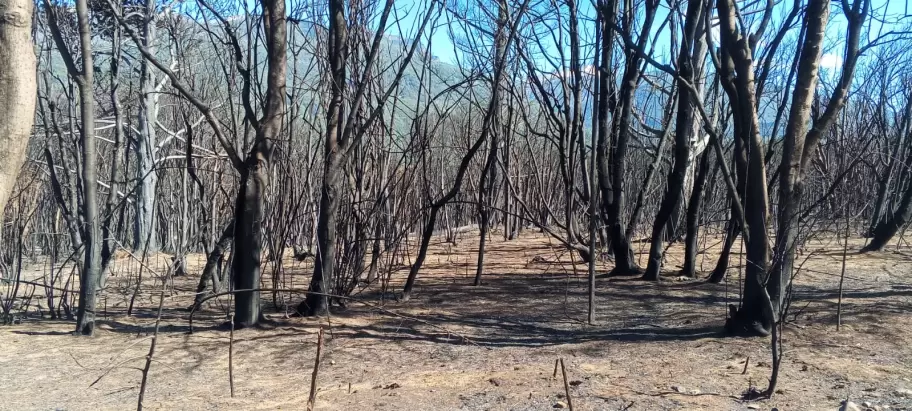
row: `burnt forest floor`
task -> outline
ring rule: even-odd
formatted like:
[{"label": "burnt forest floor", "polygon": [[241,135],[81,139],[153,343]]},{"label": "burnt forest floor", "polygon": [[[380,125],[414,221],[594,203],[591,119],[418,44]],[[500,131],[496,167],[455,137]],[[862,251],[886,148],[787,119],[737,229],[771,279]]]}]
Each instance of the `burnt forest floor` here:
[{"label": "burnt forest floor", "polygon": [[[359,291],[356,298],[370,303],[350,302],[327,318],[300,318],[286,315],[302,296],[281,292],[273,305],[273,293],[262,293],[269,325],[234,332],[233,346],[234,399],[229,395],[229,332],[222,329],[230,296],[210,300],[194,319],[194,333],[188,333],[188,310],[204,257],[189,256],[190,275],[167,280],[160,332],[145,395],[145,409],[304,409],[307,403],[319,328],[326,329],[318,381],[317,410],[543,410],[567,405],[561,373],[553,379],[555,360],[564,359],[574,410],[750,409],[835,410],[844,398],[878,409],[912,409],[912,249],[894,246],[882,253],[858,254],[864,240],[851,240],[846,261],[841,330],[836,332],[836,311],[843,246],[835,239],[809,242],[797,259],[800,267],[783,337],[784,356],[778,392],[767,401],[743,402],[738,397],[751,386],[765,389],[771,369],[769,338],[730,338],[722,332],[728,304],[737,304],[740,254],[733,255],[727,282],[716,284],[676,277],[682,251],[679,243],[670,248],[664,281],[650,284],[629,276],[597,279],[596,325],[587,325],[587,267],[546,237],[532,233],[507,242],[496,232],[489,243],[482,286],[473,286],[478,233],[467,232],[457,245],[434,244],[409,302],[394,300],[409,269],[406,264],[395,269],[386,294],[378,283]],[[117,410],[134,408],[157,314],[160,273],[169,256],[158,255],[141,264],[126,253],[119,256],[100,302],[99,325],[94,338],[71,337],[74,322],[41,318],[41,288],[36,289],[29,311],[18,324],[0,327],[0,410]],[[285,259],[283,288],[306,288],[311,265]],[[706,272],[713,268],[719,239],[708,239],[708,251],[699,257]],[[140,266],[145,272],[132,317],[125,314]],[[645,263],[646,244],[635,243],[641,265]],[[601,275],[613,266],[608,260],[597,267]],[[37,263],[35,274],[46,270]]]}]

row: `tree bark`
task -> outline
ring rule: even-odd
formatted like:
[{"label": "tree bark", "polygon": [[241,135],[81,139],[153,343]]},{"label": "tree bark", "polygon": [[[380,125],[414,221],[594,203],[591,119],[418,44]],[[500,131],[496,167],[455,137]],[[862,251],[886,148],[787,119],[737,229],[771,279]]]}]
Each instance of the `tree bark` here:
[{"label": "tree bark", "polygon": [[[138,252],[157,252],[159,248],[157,234],[154,208],[158,177],[155,170],[155,162],[153,154],[156,142],[155,122],[158,116],[158,94],[155,89],[155,78],[151,63],[146,59],[140,59],[140,78],[139,82],[140,102],[137,121],[139,134],[135,141],[134,147],[137,164],[136,169],[136,179],[138,183],[134,214],[134,226],[133,249]],[[156,0],[146,0],[145,5],[142,38],[143,45],[153,56],[155,52],[156,21]]]},{"label": "tree bark", "polygon": [[647,267],[643,279],[654,281],[660,280],[660,272],[664,258],[664,242],[667,225],[682,200],[686,176],[690,161],[691,146],[690,141],[694,133],[695,111],[693,93],[687,83],[693,83],[696,62],[693,57],[694,42],[699,38],[697,32],[702,15],[703,2],[691,0],[688,4],[685,20],[684,33],[678,59],[679,83],[678,108],[676,122],[674,164],[669,174],[667,190],[653,224],[650,252]]},{"label": "tree bark", "polygon": [[492,135],[489,154],[484,167],[479,184],[480,191],[478,200],[479,218],[480,216],[479,229],[479,243],[477,256],[476,273],[473,283],[474,287],[480,285],[484,269],[483,263],[484,263],[485,250],[490,223],[490,208],[492,200],[491,189],[496,178],[495,164],[497,153],[497,136],[500,132],[495,130]]},{"label": "tree bark", "polygon": [[[615,139],[613,153],[609,156],[602,154],[602,162],[608,161],[610,165],[610,188],[606,183],[602,184],[602,201],[606,210],[606,224],[610,227],[611,243],[614,252],[615,266],[612,274],[623,275],[638,273],[639,269],[633,261],[633,252],[625,231],[626,212],[624,182],[630,133],[630,124],[637,87],[641,76],[641,59],[637,53],[631,50],[626,50],[627,60],[618,96],[617,109],[614,115],[611,131]],[[645,15],[637,48],[642,49],[648,39],[651,26],[659,3],[654,0],[647,0]],[[614,1],[607,1],[602,8],[608,27],[615,27]],[[613,42],[614,29],[605,31],[603,43]],[[608,167],[600,166],[600,179],[607,178]],[[602,145],[607,145],[608,135],[599,136],[604,139]],[[625,10],[625,15],[629,18],[632,10]],[[602,133],[607,135],[607,130],[603,129]],[[603,67],[611,67],[603,62]],[[607,146],[602,150],[607,152]],[[627,8],[632,7],[628,2]]]},{"label": "tree bark", "polygon": [[56,14],[49,1],[45,0],[44,4],[48,10],[49,26],[53,38],[69,75],[74,81],[79,89],[80,117],[81,121],[80,140],[82,159],[81,177],[82,187],[82,227],[80,231],[84,247],[83,268],[80,274],[80,284],[76,333],[90,336],[94,334],[96,297],[101,275],[101,251],[102,245],[98,221],[97,202],[97,182],[94,116],[94,70],[87,0],[76,0],[76,11],[82,66],[78,67],[60,32]]},{"label": "tree bark", "polygon": [[774,314],[778,317],[784,304],[794,265],[794,256],[798,241],[799,210],[804,188],[804,177],[819,143],[823,136],[835,122],[838,114],[845,104],[860,52],[859,44],[862,29],[870,7],[870,0],[858,0],[851,4],[843,2],[844,12],[848,21],[845,61],[839,82],[830,96],[823,114],[814,119],[811,129],[805,134],[806,125],[810,117],[810,107],[815,93],[819,61],[822,50],[829,13],[830,0],[817,0],[809,2],[805,13],[807,29],[799,63],[795,90],[792,99],[792,106],[783,145],[783,158],[780,170],[778,230],[776,240],[773,266],[766,284],[767,291],[771,298]]},{"label": "tree bark", "polygon": [[0,97],[0,114],[0,156],[3,160],[0,164],[0,213],[2,213],[14,186],[21,167],[24,161],[35,113],[37,91],[36,80],[36,58],[31,38],[31,27],[34,4],[31,0],[0,0]]},{"label": "tree bark", "polygon": [[[263,114],[257,125],[255,141],[241,169],[241,186],[238,192],[234,228],[234,257],[232,261],[232,273],[235,290],[260,289],[261,263],[263,247],[263,236],[262,227],[265,204],[265,191],[269,181],[269,168],[275,142],[282,132],[286,93],[286,17],[284,0],[262,0],[263,18],[267,56],[267,84]],[[247,327],[257,325],[261,318],[259,291],[245,291],[236,293],[234,327]]]},{"label": "tree bark", "polygon": [[709,160],[712,155],[712,152],[708,147],[700,156],[699,166],[687,207],[686,222],[685,253],[685,258],[682,269],[681,275],[692,278],[696,277],[696,261],[698,246],[698,241],[700,226],[700,217],[702,208],[704,193],[704,188],[709,172]]},{"label": "tree bark", "polygon": [[769,251],[767,227],[769,198],[767,188],[763,141],[760,135],[759,119],[757,113],[752,50],[747,40],[737,28],[736,8],[733,0],[717,0],[717,6],[719,13],[722,62],[721,71],[722,82],[731,103],[735,126],[735,139],[740,139],[748,149],[746,158],[742,159],[746,167],[745,193],[743,207],[744,212],[747,265],[745,272],[745,286],[742,307],[727,322],[726,327],[731,333],[768,335],[774,320],[763,314],[763,307],[770,302],[762,285],[768,265]]},{"label": "tree bark", "polygon": [[794,254],[798,239],[798,219],[801,196],[799,185],[803,174],[801,157],[805,147],[807,125],[811,116],[811,106],[816,90],[819,62],[822,52],[824,35],[829,15],[829,0],[809,0],[805,19],[806,31],[799,61],[795,87],[793,92],[790,112],[783,139],[782,158],[779,177],[778,228],[772,268],[766,284],[772,303],[774,313],[778,314],[784,300],[787,286],[791,278],[794,260]]},{"label": "tree bark", "polygon": [[345,16],[345,5],[343,0],[329,0],[329,34],[328,39],[329,61],[332,80],[330,101],[327,110],[327,124],[324,151],[325,162],[324,166],[319,215],[317,225],[317,247],[313,275],[307,297],[298,307],[299,312],[309,316],[329,314],[329,300],[326,295],[331,290],[335,263],[336,231],[336,216],[340,199],[342,167],[344,163],[343,149],[340,145],[339,137],[342,132],[342,106],[346,85],[346,64],[348,51],[347,40],[347,22]]},{"label": "tree bark", "polygon": [[203,300],[208,294],[206,291],[207,283],[211,283],[212,287],[212,293],[217,293],[221,291],[221,279],[218,274],[219,268],[228,248],[232,241],[234,232],[234,226],[233,221],[226,226],[221,235],[207,255],[206,262],[198,284],[197,285],[193,309],[198,309]]},{"label": "tree bark", "polygon": [[122,35],[121,30],[119,26],[113,28],[112,45],[112,52],[110,70],[110,94],[114,118],[114,146],[109,183],[109,192],[105,208],[105,218],[102,227],[102,234],[104,241],[101,257],[101,268],[103,272],[107,270],[108,264],[112,260],[116,247],[116,235],[112,231],[114,224],[115,214],[114,210],[118,194],[118,182],[120,178],[118,162],[122,156],[124,135],[123,110],[119,94],[119,68],[122,51]]},{"label": "tree bark", "polygon": [[76,76],[80,99],[81,135],[83,164],[82,171],[83,195],[84,240],[85,252],[84,267],[80,284],[80,299],[77,311],[77,332],[86,335],[93,335],[95,326],[96,304],[96,296],[100,285],[101,269],[101,238],[98,221],[97,198],[97,180],[94,115],[94,71],[90,27],[87,0],[76,0],[76,7],[82,59],[81,73]]}]

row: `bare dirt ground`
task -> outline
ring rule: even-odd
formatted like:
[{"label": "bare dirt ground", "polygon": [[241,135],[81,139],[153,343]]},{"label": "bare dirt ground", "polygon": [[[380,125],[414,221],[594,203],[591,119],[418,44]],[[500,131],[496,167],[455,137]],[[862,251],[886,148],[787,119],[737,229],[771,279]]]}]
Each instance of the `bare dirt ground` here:
[{"label": "bare dirt ground", "polygon": [[[844,288],[841,331],[836,332],[836,305],[843,246],[833,240],[812,243],[805,249],[783,338],[785,352],[779,390],[771,400],[749,403],[737,399],[751,385],[765,389],[770,372],[769,340],[725,337],[722,330],[728,303],[738,304],[738,269],[731,270],[727,284],[677,280],[672,273],[681,262],[679,246],[671,247],[666,281],[655,285],[630,278],[599,278],[597,286],[597,325],[587,325],[585,265],[572,265],[569,257],[544,237],[531,234],[515,241],[490,240],[483,286],[471,287],[477,239],[469,232],[458,246],[435,245],[409,303],[383,298],[375,285],[357,296],[383,306],[382,310],[354,302],[327,319],[288,318],[273,308],[270,294],[263,293],[272,326],[235,331],[233,354],[235,396],[231,399],[228,379],[229,333],[216,327],[224,321],[228,299],[215,300],[195,317],[195,333],[188,333],[188,311],[197,277],[180,277],[168,283],[162,322],[144,400],[145,409],[305,409],[320,326],[327,330],[318,379],[317,410],[542,410],[566,404],[563,381],[552,377],[556,358],[564,358],[574,410],[754,409],[835,410],[844,398],[878,409],[912,409],[912,365],[912,251],[901,248],[870,255],[856,254],[863,241],[850,242]],[[106,293],[95,338],[72,337],[73,322],[25,316],[20,324],[0,328],[0,410],[64,409],[68,410],[129,409],[136,406],[142,369],[153,331],[161,283],[148,271],[133,316],[126,316],[128,274],[139,266],[124,256]],[[297,274],[287,287],[306,287],[309,266],[287,260],[287,272]],[[397,291],[408,267],[394,273],[391,289]],[[710,270],[715,261],[713,248],[706,255],[703,269]],[[198,274],[202,257],[194,255],[189,268]],[[145,264],[154,268],[168,260],[162,256]],[[301,296],[285,298],[292,307]],[[599,272],[606,272],[612,265],[606,261]]]}]

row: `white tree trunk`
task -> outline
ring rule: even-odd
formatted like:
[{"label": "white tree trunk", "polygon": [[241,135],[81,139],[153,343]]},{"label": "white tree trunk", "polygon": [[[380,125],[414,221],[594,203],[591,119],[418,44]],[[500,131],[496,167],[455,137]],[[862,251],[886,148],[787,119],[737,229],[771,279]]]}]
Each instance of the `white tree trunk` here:
[{"label": "white tree trunk", "polygon": [[[138,115],[139,135],[134,146],[137,160],[136,177],[139,182],[134,220],[134,250],[138,252],[158,252],[154,207],[157,182],[157,175],[155,171],[155,161],[153,153],[156,145],[156,135],[155,124],[158,114],[158,94],[155,87],[155,78],[152,66],[146,59],[142,59],[140,69],[140,83],[141,103]],[[150,53],[155,54],[155,0],[147,0],[146,5],[146,15],[147,21],[143,26],[144,45]]]},{"label": "white tree trunk", "polygon": [[6,205],[25,157],[28,141],[33,123],[36,101],[36,58],[31,38],[31,27],[33,4],[32,0],[0,0],[0,97],[0,160],[0,215]]}]

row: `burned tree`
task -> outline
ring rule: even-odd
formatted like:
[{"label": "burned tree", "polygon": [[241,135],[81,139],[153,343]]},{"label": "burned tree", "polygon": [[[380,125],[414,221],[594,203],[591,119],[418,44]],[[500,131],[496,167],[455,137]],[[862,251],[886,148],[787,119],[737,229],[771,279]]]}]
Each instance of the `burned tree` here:
[{"label": "burned tree", "polygon": [[83,225],[80,229],[83,239],[84,254],[80,282],[79,300],[76,332],[83,335],[93,335],[95,326],[96,304],[96,295],[101,283],[101,255],[102,247],[97,198],[97,175],[95,139],[94,86],[94,68],[92,52],[92,42],[87,0],[76,0],[76,14],[79,37],[81,67],[77,66],[76,60],[62,36],[57,19],[57,10],[52,7],[49,0],[45,0],[44,4],[48,14],[49,28],[68,73],[79,88],[80,126],[80,140],[82,153],[82,207],[81,211]]}]

